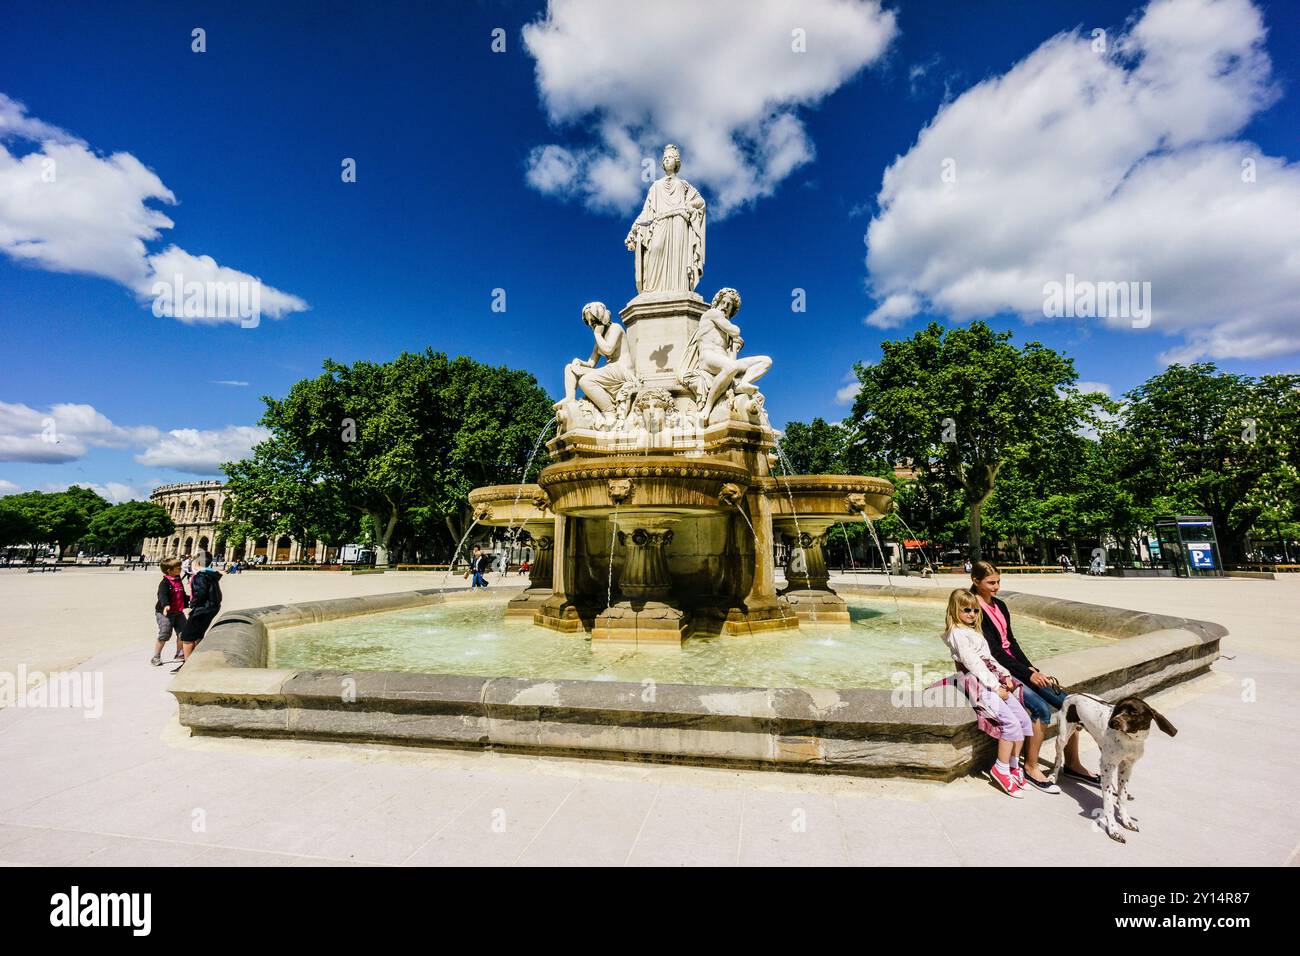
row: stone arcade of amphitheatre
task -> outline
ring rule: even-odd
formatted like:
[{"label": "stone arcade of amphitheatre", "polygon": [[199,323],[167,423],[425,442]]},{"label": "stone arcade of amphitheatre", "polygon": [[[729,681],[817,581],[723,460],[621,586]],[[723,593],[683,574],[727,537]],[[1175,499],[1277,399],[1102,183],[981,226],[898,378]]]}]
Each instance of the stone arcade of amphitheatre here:
[{"label": "stone arcade of amphitheatre", "polygon": [[[891,509],[892,484],[873,477],[774,474],[779,447],[758,382],[774,365],[767,355],[743,355],[739,292],[722,286],[708,302],[696,290],[704,269],[706,206],[698,191],[677,176],[681,157],[671,145],[663,153],[665,176],[654,183],[624,243],[634,255],[636,292],[615,318],[605,304],[593,300],[580,310],[594,342],[589,356],[568,363],[547,465],[535,483],[474,489],[469,497],[478,523],[527,531],[538,554],[527,590],[501,607],[498,628],[518,641],[571,640],[632,663],[697,647],[737,654],[801,632],[839,634],[832,643],[845,648],[894,648],[903,632],[868,632],[853,623],[854,601],[928,602],[939,623],[947,593],[938,588],[830,587],[821,548],[825,534],[836,522],[871,521]],[[647,686],[639,681],[513,676],[510,658],[489,675],[283,667],[276,664],[276,643],[296,628],[346,619],[346,637],[373,644],[380,619],[466,601],[483,605],[500,599],[433,587],[424,590],[226,612],[173,683],[182,722],[195,733],[391,742],[861,773],[912,774],[952,778],[985,758],[991,741],[977,730],[969,706],[918,692],[901,697],[877,684],[733,687],[718,681]],[[1098,693],[1143,693],[1206,672],[1227,630],[1208,622],[1011,593],[1007,600],[1017,615],[1098,638],[1084,648],[1051,659],[1050,666],[1065,685]],[[772,559],[778,537],[788,547],[782,585]],[[419,642],[422,623],[402,639]]]},{"label": "stone arcade of amphitheatre", "polygon": [[156,561],[166,557],[181,556],[207,550],[219,559],[241,559],[264,555],[269,562],[295,563],[313,560],[321,564],[331,559],[338,548],[328,548],[324,542],[305,543],[288,536],[276,538],[249,538],[232,544],[219,535],[217,523],[226,516],[228,495],[225,486],[219,481],[206,480],[168,484],[154,489],[150,495],[150,501],[163,507],[176,526],[172,536],[145,539],[142,551],[149,560]]}]

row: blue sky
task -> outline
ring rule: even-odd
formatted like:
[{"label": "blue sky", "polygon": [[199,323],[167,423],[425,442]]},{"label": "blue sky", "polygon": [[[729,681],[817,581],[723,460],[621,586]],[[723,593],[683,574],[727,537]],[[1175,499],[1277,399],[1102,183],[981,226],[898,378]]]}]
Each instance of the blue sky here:
[{"label": "blue sky", "polygon": [[[324,360],[383,359],[427,347],[530,370],[555,395],[566,360],[591,348],[578,311],[593,298],[619,309],[635,292],[624,238],[643,183],[601,173],[669,138],[683,147],[683,173],[711,202],[703,295],[725,284],[740,289],[746,350],[775,357],[763,387],[775,423],[845,414],[849,367],[930,320],[983,319],[1071,354],[1082,378],[1120,394],[1178,358],[1208,358],[1242,373],[1296,370],[1297,238],[1300,43],[1291,6],[1234,0],[1167,0],[1151,14],[1139,3],[819,3],[753,6],[751,19],[659,8],[691,35],[680,49],[575,0],[547,12],[545,4],[301,3],[61,3],[11,9],[0,46],[0,286],[0,493],[88,482],[125,498],[162,483],[212,475],[214,455],[248,442],[265,394],[279,396]],[[156,316],[132,275],[171,246],[255,276],[282,294],[283,315],[250,327]],[[1067,274],[1153,281],[1154,320],[1149,329],[1095,319],[1044,320],[1033,312],[1043,279]],[[82,151],[91,179],[74,214],[23,193],[22,159],[55,154],[48,141]],[[1143,55],[1085,57],[1094,27],[1130,39]],[[142,183],[151,172],[176,202],[114,195],[116,177]],[[174,224],[139,240],[121,217],[159,210]],[[1238,156],[1257,161],[1258,181],[1234,180]],[[788,68],[792,29],[806,31],[806,51]],[[63,437],[54,451],[36,434],[50,417]],[[557,174],[540,163],[547,145],[566,160]],[[956,182],[940,183],[938,165],[952,154]],[[340,180],[343,158],[356,159],[356,183]],[[807,313],[790,311],[794,288],[806,290]],[[193,27],[206,30],[206,53],[191,51]],[[493,29],[505,29],[505,53],[491,51]],[[496,288],[506,290],[506,313],[490,310]]]}]

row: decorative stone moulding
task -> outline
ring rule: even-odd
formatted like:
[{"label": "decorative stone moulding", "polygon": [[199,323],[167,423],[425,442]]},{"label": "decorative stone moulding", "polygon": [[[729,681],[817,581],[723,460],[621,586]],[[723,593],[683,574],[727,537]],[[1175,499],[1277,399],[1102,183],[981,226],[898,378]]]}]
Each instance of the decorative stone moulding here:
[{"label": "decorative stone moulding", "polygon": [[612,512],[615,508],[671,514],[722,510],[728,506],[719,498],[725,485],[744,490],[749,484],[749,474],[743,466],[720,460],[674,456],[639,456],[626,458],[582,458],[547,466],[539,477],[539,484],[551,500],[554,512],[561,515],[598,516]]},{"label": "decorative stone moulding", "polygon": [[803,520],[819,517],[840,520],[860,520],[863,513],[874,520],[884,516],[892,510],[893,484],[887,480],[868,476],[812,475],[767,476],[757,483],[770,502],[774,521],[789,516]]}]

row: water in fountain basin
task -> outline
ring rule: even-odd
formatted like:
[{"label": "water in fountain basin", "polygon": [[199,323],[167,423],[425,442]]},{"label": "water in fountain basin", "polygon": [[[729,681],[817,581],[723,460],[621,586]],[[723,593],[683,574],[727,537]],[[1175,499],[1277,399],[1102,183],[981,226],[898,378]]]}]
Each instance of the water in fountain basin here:
[{"label": "water in fountain basin", "polygon": [[[724,637],[690,638],[677,653],[639,651],[539,628],[526,620],[504,617],[504,599],[457,602],[271,630],[270,666],[286,668],[406,671],[493,677],[643,681],[748,687],[894,687],[901,671],[910,682],[914,667],[921,667],[926,684],[953,672],[952,660],[940,637],[944,624],[944,606],[937,602],[903,602],[905,626],[901,633],[888,600],[852,598],[848,606],[853,623],[851,640],[845,632],[812,627],[757,633],[739,639]],[[1031,658],[1036,660],[1116,641],[1044,624],[1021,614],[1016,621],[1016,638]]]}]

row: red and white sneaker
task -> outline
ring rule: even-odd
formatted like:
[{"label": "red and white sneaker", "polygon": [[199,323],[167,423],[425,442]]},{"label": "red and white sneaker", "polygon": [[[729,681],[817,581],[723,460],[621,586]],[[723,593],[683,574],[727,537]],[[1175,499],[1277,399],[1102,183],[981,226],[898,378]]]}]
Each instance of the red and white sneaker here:
[{"label": "red and white sneaker", "polygon": [[1019,765],[1011,770],[1011,775],[1017,784],[1018,788],[1023,789],[1025,785],[1025,776],[1023,768],[1023,765]]},{"label": "red and white sneaker", "polygon": [[1020,799],[1024,798],[1020,786],[1011,773],[1001,773],[995,765],[988,770],[991,778],[1007,795]]}]

